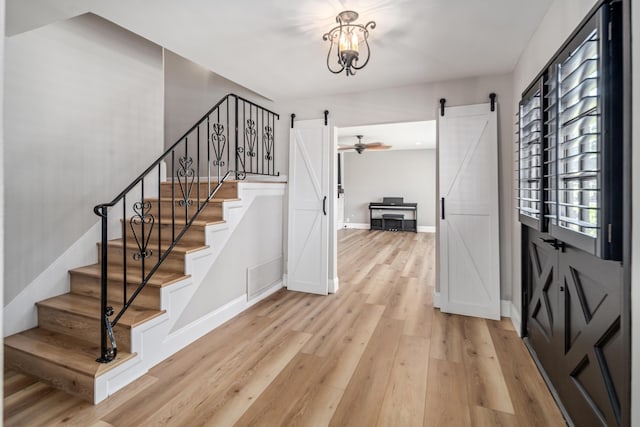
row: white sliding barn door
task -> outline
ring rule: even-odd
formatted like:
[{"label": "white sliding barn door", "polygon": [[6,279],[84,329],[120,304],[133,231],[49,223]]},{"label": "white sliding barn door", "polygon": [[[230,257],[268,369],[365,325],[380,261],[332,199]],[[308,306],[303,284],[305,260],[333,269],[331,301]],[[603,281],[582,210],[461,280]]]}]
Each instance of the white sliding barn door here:
[{"label": "white sliding barn door", "polygon": [[324,120],[296,121],[290,133],[289,203],[288,256],[287,288],[292,290],[325,295],[328,293],[328,261],[329,219],[330,199],[329,184],[330,128],[324,124]]},{"label": "white sliding barn door", "polygon": [[441,207],[439,234],[441,311],[446,312],[492,319],[500,319],[499,235],[498,164],[497,137],[497,113],[490,111],[489,104],[445,108],[445,115],[439,117],[439,191]]}]

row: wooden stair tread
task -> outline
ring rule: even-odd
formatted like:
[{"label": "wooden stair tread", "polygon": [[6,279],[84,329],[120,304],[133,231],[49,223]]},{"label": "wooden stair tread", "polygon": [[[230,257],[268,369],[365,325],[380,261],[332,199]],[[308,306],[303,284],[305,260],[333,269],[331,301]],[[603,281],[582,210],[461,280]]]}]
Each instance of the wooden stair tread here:
[{"label": "wooden stair tread", "polygon": [[[68,293],[38,302],[36,306],[42,306],[82,316],[99,320],[101,311],[99,299]],[[155,310],[131,305],[119,320],[117,325],[123,326],[129,328],[135,327],[164,313],[164,310]]]},{"label": "wooden stair tread", "polygon": [[[192,222],[191,228],[203,228],[210,225],[214,225],[227,222],[223,219],[219,220],[203,220],[197,219]],[[171,226],[172,222],[171,219],[163,216],[156,219],[156,224],[160,224],[164,228]],[[177,228],[185,225],[178,221],[176,224]],[[129,221],[127,219],[121,219],[121,222]]]},{"label": "wooden stair tread", "polygon": [[228,202],[239,201],[242,199],[238,198],[215,198],[215,197],[211,199],[210,202]]},{"label": "wooden stair tread", "polygon": [[[213,203],[219,204],[220,203],[231,201],[238,201],[242,199],[238,198],[219,198],[215,197],[211,199],[210,199],[208,203],[210,204]],[[174,199],[165,197],[161,197],[159,200],[165,203],[174,201],[175,200],[182,200],[180,199]],[[189,198],[189,200],[191,200],[195,202],[199,199],[195,198]],[[184,210],[184,207],[176,207],[176,210],[180,209]],[[149,199],[147,200],[154,201],[158,200],[157,198],[154,199]],[[200,200],[205,200],[204,198]],[[191,210],[193,206],[189,209]]]},{"label": "wooden stair tread", "polygon": [[[179,185],[179,184],[178,177],[177,179],[176,177],[174,182],[171,181],[169,176],[169,180],[160,182],[161,185]],[[238,183],[243,182],[240,180],[228,179],[224,179],[223,183]],[[205,184],[209,182],[207,177],[200,177],[200,185]],[[210,183],[213,186],[217,185],[218,181],[216,180],[211,180]],[[197,176],[195,180],[194,178],[194,185],[198,183]]]},{"label": "wooden stair tread", "polygon": [[[146,286],[161,287],[167,286],[190,277],[190,275],[166,272],[158,270],[152,276]],[[91,277],[100,278],[101,276],[101,265],[97,263],[70,270],[70,273],[87,275]],[[108,280],[122,280],[122,271],[109,266],[107,276]],[[136,271],[127,270],[127,283],[132,284],[139,284],[141,277]]]},{"label": "wooden stair tread", "polygon": [[33,328],[3,339],[5,345],[21,352],[33,355],[49,362],[85,375],[95,378],[120,365],[135,356],[135,353],[118,352],[116,359],[112,362],[107,364],[95,362],[100,353],[100,347],[89,342],[70,336],[39,328]]},{"label": "wooden stair tread", "polygon": [[[187,254],[209,248],[209,245],[195,244],[183,243],[179,242],[172,250],[172,252],[177,253]],[[107,244],[111,247],[122,247],[123,239],[117,239],[109,240]],[[138,249],[137,242],[136,244],[135,239],[128,238],[126,242],[127,249]],[[148,248],[152,250],[158,249],[158,243],[149,243]],[[164,251],[169,247],[169,243],[161,243],[160,248]],[[157,262],[157,255],[156,260]]]},{"label": "wooden stair tread", "polygon": [[193,221],[192,226],[200,226],[204,227],[208,226],[222,224],[227,222],[224,220],[212,220],[214,221],[206,220],[199,220],[197,219]]}]

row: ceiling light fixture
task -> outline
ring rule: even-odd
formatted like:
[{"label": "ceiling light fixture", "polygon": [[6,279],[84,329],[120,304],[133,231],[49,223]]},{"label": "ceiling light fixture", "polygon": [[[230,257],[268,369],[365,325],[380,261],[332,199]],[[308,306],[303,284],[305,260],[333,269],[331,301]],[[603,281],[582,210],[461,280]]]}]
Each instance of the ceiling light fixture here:
[{"label": "ceiling light fixture", "polygon": [[[336,16],[336,21],[339,25],[335,27],[323,35],[323,40],[328,41],[331,43],[327,57],[327,67],[333,74],[338,74],[345,70],[347,76],[351,75],[355,75],[356,70],[360,70],[366,66],[370,58],[370,51],[368,42],[369,30],[375,29],[376,24],[373,20],[364,25],[352,23],[360,17],[356,11],[344,11]],[[360,66],[356,65],[360,59],[360,47],[365,45],[366,57]],[[332,51],[337,50],[337,66],[331,61]]]}]

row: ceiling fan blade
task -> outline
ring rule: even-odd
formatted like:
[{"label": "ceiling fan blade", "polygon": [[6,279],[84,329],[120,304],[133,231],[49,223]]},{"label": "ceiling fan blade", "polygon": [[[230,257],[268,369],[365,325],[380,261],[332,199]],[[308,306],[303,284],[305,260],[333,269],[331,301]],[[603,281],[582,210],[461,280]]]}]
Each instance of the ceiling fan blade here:
[{"label": "ceiling fan blade", "polygon": [[338,149],[338,151],[351,150],[357,148],[354,146],[339,146]]},{"label": "ceiling fan blade", "polygon": [[378,145],[367,147],[368,150],[384,150],[392,148],[393,147],[389,145],[381,144],[382,145]]},{"label": "ceiling fan blade", "polygon": [[373,143],[369,143],[363,144],[368,148],[379,146],[384,146],[385,144],[381,142],[371,142]]}]

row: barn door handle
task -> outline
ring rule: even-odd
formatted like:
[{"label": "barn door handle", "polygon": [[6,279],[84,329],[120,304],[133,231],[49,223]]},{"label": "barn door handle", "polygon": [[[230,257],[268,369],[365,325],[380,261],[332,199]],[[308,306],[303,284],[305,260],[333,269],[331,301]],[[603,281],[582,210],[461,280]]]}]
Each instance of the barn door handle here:
[{"label": "barn door handle", "polygon": [[445,199],[443,196],[441,199],[441,219],[444,220],[445,218]]},{"label": "barn door handle", "polygon": [[327,215],[326,208],[326,206],[327,196],[324,196],[323,201],[323,212],[325,216]]}]

